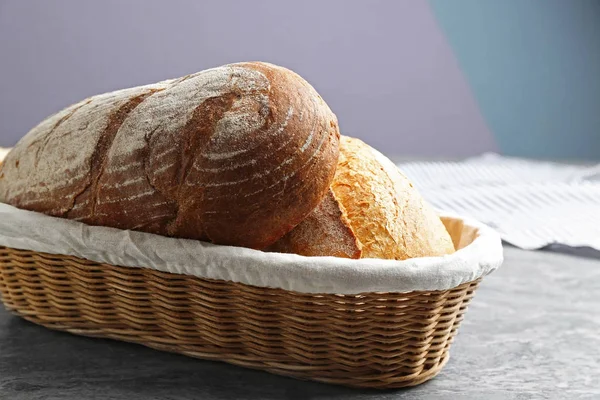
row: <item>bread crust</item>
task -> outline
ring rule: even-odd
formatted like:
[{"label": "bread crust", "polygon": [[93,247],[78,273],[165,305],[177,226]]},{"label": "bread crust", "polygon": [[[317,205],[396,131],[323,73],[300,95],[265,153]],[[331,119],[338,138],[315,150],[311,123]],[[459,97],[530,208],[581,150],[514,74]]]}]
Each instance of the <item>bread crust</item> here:
[{"label": "bread crust", "polygon": [[[430,256],[440,256],[454,252],[454,248],[451,238],[435,211],[421,196],[411,183],[388,158],[358,139],[342,136],[340,142],[340,155],[336,172],[331,188],[333,196],[325,200],[338,202],[337,210],[344,210],[336,214],[324,212],[334,206],[319,207],[304,221],[282,239],[273,245],[270,250],[282,252],[291,252],[309,256],[326,256],[331,255],[350,258],[377,258],[402,260],[410,258]],[[355,243],[356,251],[348,250],[348,243]],[[345,225],[350,229],[339,229]]]},{"label": "bread crust", "polygon": [[312,86],[290,70],[267,63],[253,62],[226,65],[176,79],[92,97],[51,116],[30,131],[10,152],[0,170],[0,201],[25,209],[76,220],[86,223],[260,249],[269,246],[303,220],[323,199],[333,178],[338,157],[339,135],[336,117]]},{"label": "bread crust", "polygon": [[286,253],[293,253],[308,256],[330,256],[355,259],[361,258],[362,246],[356,237],[346,216],[342,205],[335,197],[331,189],[313,212],[306,217],[298,226],[268,248],[268,251]]}]

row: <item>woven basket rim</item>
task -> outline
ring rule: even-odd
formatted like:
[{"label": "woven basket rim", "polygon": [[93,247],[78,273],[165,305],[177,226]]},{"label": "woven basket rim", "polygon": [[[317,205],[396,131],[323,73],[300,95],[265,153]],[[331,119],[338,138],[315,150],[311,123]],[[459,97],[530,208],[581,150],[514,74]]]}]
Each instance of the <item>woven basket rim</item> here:
[{"label": "woven basket rim", "polygon": [[[277,288],[302,293],[351,294],[373,292],[405,292],[447,290],[483,277],[498,268],[503,261],[501,240],[495,231],[474,219],[443,213],[442,218],[448,228],[462,229],[462,237],[452,237],[459,251],[447,256],[418,258],[401,261],[373,259],[350,260],[332,257],[307,257],[291,254],[269,253],[245,248],[215,245],[194,240],[171,238],[145,233],[98,226],[90,226],[79,222],[19,209],[0,202],[0,246],[18,249],[73,256],[97,262],[128,267],[141,267],[166,272],[189,275],[201,278],[231,281],[259,287]],[[469,235],[463,238],[468,229]]]}]

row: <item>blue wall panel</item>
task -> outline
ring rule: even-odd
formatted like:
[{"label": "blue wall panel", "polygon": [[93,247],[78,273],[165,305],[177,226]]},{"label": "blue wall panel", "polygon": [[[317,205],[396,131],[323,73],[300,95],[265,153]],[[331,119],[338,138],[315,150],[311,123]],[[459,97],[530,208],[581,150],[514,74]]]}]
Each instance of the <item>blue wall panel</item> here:
[{"label": "blue wall panel", "polygon": [[503,152],[511,155],[541,157],[600,159],[600,0],[430,0],[434,13],[447,37],[489,127]]}]

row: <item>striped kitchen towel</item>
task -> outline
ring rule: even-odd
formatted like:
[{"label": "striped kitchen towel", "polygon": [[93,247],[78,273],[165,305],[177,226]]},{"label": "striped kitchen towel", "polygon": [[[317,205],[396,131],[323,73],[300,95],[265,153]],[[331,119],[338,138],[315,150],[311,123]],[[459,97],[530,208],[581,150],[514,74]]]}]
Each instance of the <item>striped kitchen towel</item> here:
[{"label": "striped kitchen towel", "polygon": [[551,245],[575,247],[589,247],[600,251],[600,165],[570,165],[502,157],[494,154],[487,154],[483,156],[459,162],[411,162],[398,164],[401,170],[413,181],[425,198],[441,211],[448,211],[477,219],[495,228],[500,234],[504,241],[524,249],[537,249]]}]

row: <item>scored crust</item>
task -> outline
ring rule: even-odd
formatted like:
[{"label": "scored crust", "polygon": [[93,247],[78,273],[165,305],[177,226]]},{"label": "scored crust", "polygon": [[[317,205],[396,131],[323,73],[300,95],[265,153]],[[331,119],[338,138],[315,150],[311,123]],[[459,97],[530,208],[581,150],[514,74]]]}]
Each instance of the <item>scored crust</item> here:
[{"label": "scored crust", "polygon": [[[328,256],[333,255],[351,258],[376,258],[401,260],[416,257],[439,256],[455,252],[450,236],[435,211],[421,196],[409,181],[390,160],[377,151],[358,139],[342,136],[340,140],[340,155],[335,176],[331,188],[340,213],[336,214],[337,219],[323,216],[323,207],[316,208],[308,219],[300,224],[281,241],[272,246],[270,250],[289,253],[290,252],[308,256]],[[347,243],[356,243],[354,251],[348,250]],[[315,228],[315,221],[319,221],[321,225]],[[340,229],[344,224],[351,229]]]},{"label": "scored crust", "polygon": [[333,178],[338,157],[339,134],[336,117],[310,84],[290,70],[267,63],[254,62],[227,65],[151,85],[122,90],[92,97],[74,105],[44,120],[19,141],[0,168],[0,201],[24,209],[76,220],[92,225],[99,225],[260,249],[272,244],[304,219],[323,199]]}]

